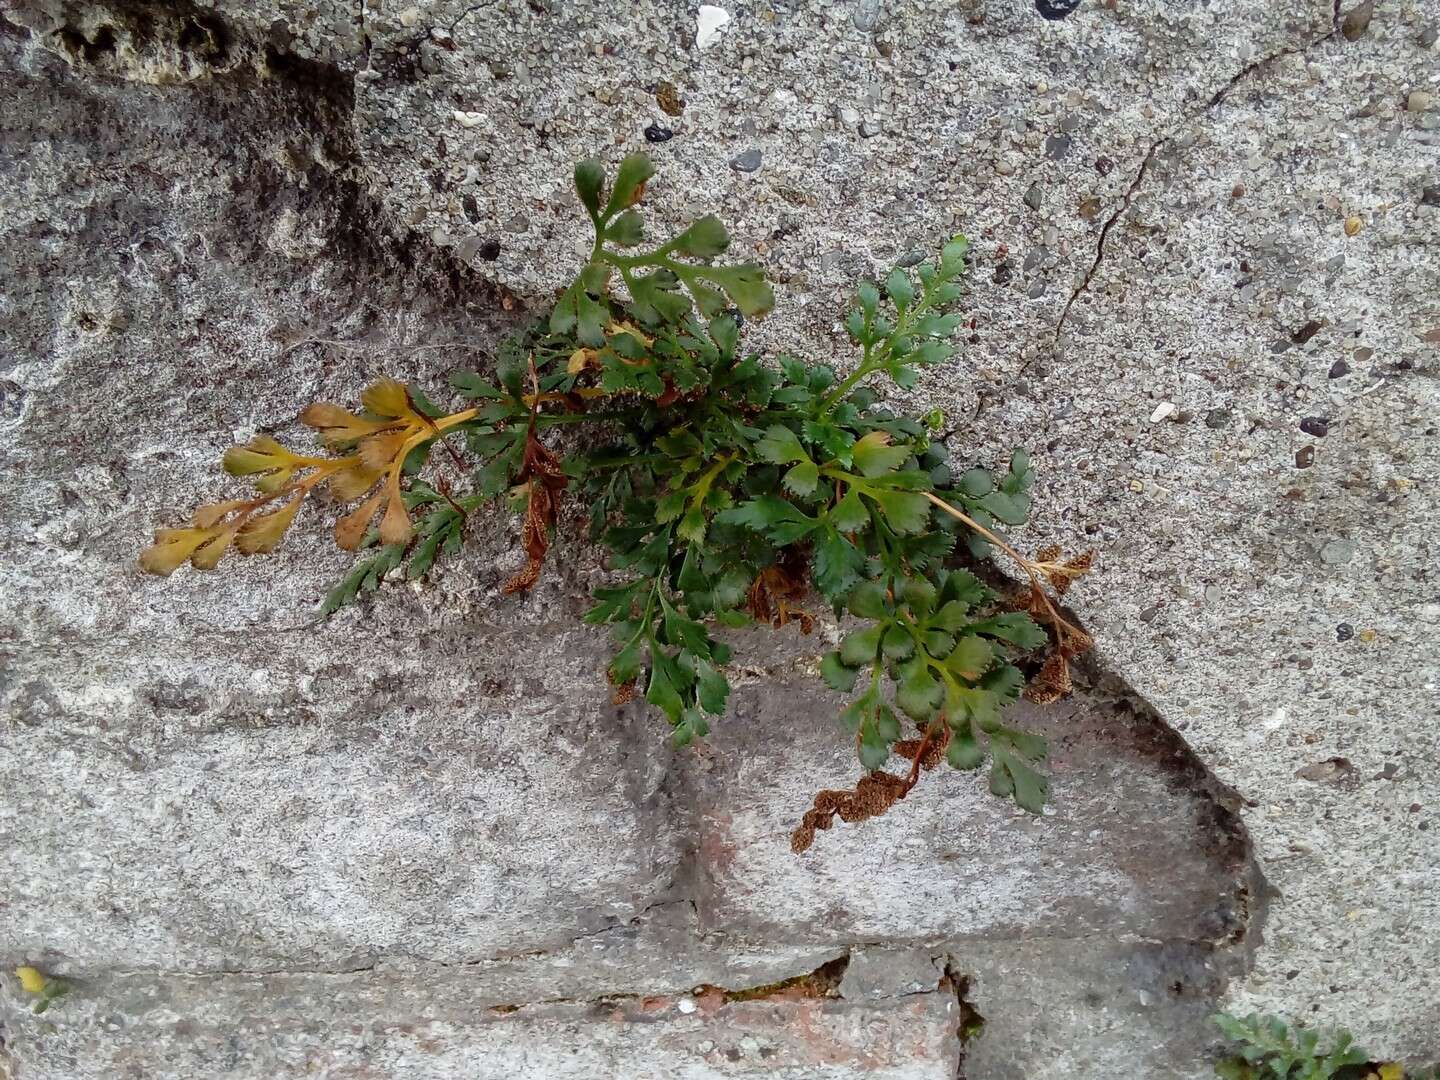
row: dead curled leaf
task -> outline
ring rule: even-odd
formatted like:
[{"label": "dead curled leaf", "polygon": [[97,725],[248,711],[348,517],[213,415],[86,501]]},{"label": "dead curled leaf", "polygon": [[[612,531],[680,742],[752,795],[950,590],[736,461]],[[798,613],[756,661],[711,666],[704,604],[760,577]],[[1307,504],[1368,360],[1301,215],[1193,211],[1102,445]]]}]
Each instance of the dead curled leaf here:
[{"label": "dead curled leaf", "polygon": [[860,778],[853,790],[825,789],[815,795],[812,808],[805,813],[801,823],[791,834],[791,849],[796,854],[803,853],[813,844],[817,830],[830,830],[836,817],[846,823],[855,823],[881,815],[908,795],[917,782],[921,771],[932,769],[943,759],[950,731],[942,725],[941,735],[934,737],[928,733],[923,739],[898,741],[894,745],[894,752],[913,761],[909,777],[901,777],[878,769]]},{"label": "dead curled leaf", "polygon": [[[1039,671],[1032,677],[1024,691],[1024,698],[1038,704],[1048,704],[1067,696],[1073,689],[1070,661],[1093,647],[1094,641],[1088,633],[1061,616],[1054,603],[1033,577],[1028,590],[1012,605],[1015,609],[1027,611],[1040,625],[1048,629],[1052,640]],[[1036,575],[1048,583],[1057,598],[1063,597],[1075,581],[1092,568],[1095,554],[1093,550],[1062,560],[1059,546],[1049,546],[1038,552],[1031,568]]]},{"label": "dead curled leaf", "polygon": [[538,579],[550,544],[549,533],[557,521],[561,494],[568,483],[559,459],[537,438],[533,426],[528,433],[517,485],[526,488],[527,500],[521,541],[527,556],[526,565],[504,585],[503,592],[509,594],[530,589]]},{"label": "dead curled leaf", "polygon": [[810,634],[814,625],[814,616],[795,606],[808,596],[807,563],[804,554],[793,549],[785,549],[775,564],[761,571],[752,585],[747,600],[747,612],[759,622],[768,623],[779,629],[792,621],[798,622],[803,634]]}]

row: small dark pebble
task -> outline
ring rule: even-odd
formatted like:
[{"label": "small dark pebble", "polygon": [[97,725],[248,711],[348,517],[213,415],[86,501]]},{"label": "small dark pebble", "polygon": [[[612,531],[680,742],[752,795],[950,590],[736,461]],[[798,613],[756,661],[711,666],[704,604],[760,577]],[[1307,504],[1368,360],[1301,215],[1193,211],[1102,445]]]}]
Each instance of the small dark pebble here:
[{"label": "small dark pebble", "polygon": [[1035,0],[1035,7],[1038,13],[1047,20],[1055,21],[1063,19],[1073,12],[1078,8],[1080,0]]},{"label": "small dark pebble", "polygon": [[1158,603],[1141,612],[1139,616],[1140,621],[1147,623],[1153,621],[1162,609],[1162,604]]},{"label": "small dark pebble", "polygon": [[1355,631],[1351,624],[1343,622],[1337,625],[1336,630],[1337,641],[1342,643],[1350,640],[1354,637]]},{"label": "small dark pebble", "polygon": [[1065,156],[1071,148],[1073,141],[1069,135],[1062,134],[1049,136],[1045,141],[1045,150],[1048,157],[1052,160],[1059,160]]},{"label": "small dark pebble", "polygon": [[656,85],[654,92],[657,102],[663,111],[672,116],[681,116],[687,103],[680,97],[677,89],[671,82],[663,81]]},{"label": "small dark pebble", "polygon": [[1040,187],[1036,184],[1032,184],[1024,196],[1024,203],[1031,209],[1037,211],[1041,210],[1042,200],[1042,193]]},{"label": "small dark pebble", "polygon": [[1323,327],[1324,323],[1318,320],[1311,320],[1292,334],[1291,339],[1296,345],[1302,345],[1309,341]]},{"label": "small dark pebble", "polygon": [[1317,437],[1324,437],[1328,435],[1328,418],[1322,417],[1305,417],[1300,423],[1300,429],[1307,434]]},{"label": "small dark pebble", "polygon": [[1274,354],[1281,354],[1287,351],[1291,346],[1291,342],[1286,339],[1278,339],[1270,345],[1270,351]]},{"label": "small dark pebble", "polygon": [[1440,185],[1429,185],[1422,188],[1421,203],[1423,205],[1440,207]]},{"label": "small dark pebble", "polygon": [[994,272],[993,279],[996,284],[1001,285],[1009,284],[1013,277],[1013,271],[1007,261],[998,266]]},{"label": "small dark pebble", "polygon": [[762,159],[762,152],[758,149],[752,149],[741,154],[732,159],[730,163],[732,168],[740,172],[749,173],[757,171],[761,167]]},{"label": "small dark pebble", "polygon": [[1207,412],[1205,420],[1206,427],[1213,429],[1222,429],[1229,426],[1233,417],[1232,411],[1225,409],[1212,409]]},{"label": "small dark pebble", "polygon": [[1115,162],[1111,159],[1105,156],[1101,156],[1095,160],[1094,167],[1102,176],[1107,175],[1115,168]]},{"label": "small dark pebble", "polygon": [[473,223],[478,222],[480,218],[480,214],[478,203],[473,194],[466,193],[462,197],[461,201],[463,210],[468,220]]},{"label": "small dark pebble", "polygon": [[1437,39],[1440,39],[1440,30],[1433,26],[1423,30],[1417,39],[1417,43],[1424,48],[1430,48],[1436,44]]},{"label": "small dark pebble", "polygon": [[1046,288],[1046,282],[1044,278],[1039,278],[1030,285],[1027,291],[1028,298],[1033,299],[1037,299],[1044,295]]},{"label": "small dark pebble", "polygon": [[18,420],[23,411],[25,401],[28,396],[28,391],[18,383],[9,379],[0,379],[0,419],[7,420]]},{"label": "small dark pebble", "polygon": [[478,257],[486,261],[493,261],[497,260],[501,252],[501,246],[499,242],[492,238],[484,241],[477,250]]},{"label": "small dark pebble", "polygon": [[1342,358],[1335,361],[1331,366],[1328,372],[1328,376],[1331,380],[1340,378],[1350,373],[1351,369],[1347,361]]},{"label": "small dark pebble", "polygon": [[1307,445],[1296,452],[1295,459],[1296,467],[1300,469],[1308,469],[1313,465],[1314,457],[1314,445]]},{"label": "small dark pebble", "polygon": [[1345,16],[1341,24],[1341,31],[1346,40],[1351,41],[1358,40],[1366,31],[1372,19],[1374,6],[1373,0],[1367,0],[1351,9]]},{"label": "small dark pebble", "polygon": [[657,123],[653,123],[644,130],[644,136],[648,142],[657,144],[665,142],[673,138],[674,134],[673,130],[662,126]]}]

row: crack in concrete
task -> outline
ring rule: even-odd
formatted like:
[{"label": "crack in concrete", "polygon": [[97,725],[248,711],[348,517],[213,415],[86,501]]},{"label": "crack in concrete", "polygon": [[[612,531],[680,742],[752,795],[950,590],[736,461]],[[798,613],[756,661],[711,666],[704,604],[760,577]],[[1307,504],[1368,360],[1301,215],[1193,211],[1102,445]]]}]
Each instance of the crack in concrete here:
[{"label": "crack in concrete", "polygon": [[[1173,142],[1181,132],[1205,116],[1225,100],[1232,90],[1258,72],[1291,55],[1302,55],[1332,39],[1340,32],[1340,0],[1335,0],[1331,29],[1326,33],[1303,44],[1288,45],[1243,67],[1212,95],[1204,107],[1185,116],[1150,145],[1134,177],[1124,193],[1121,204],[1102,226],[1091,265],[1072,292],[1064,307],[1053,332],[1052,343],[1058,344],[1072,308],[1078,298],[1087,291],[1095,275],[1105,258],[1106,244],[1110,231],[1130,207],[1152,163],[1163,146]],[[1030,365],[1025,364],[1017,375]]]},{"label": "crack in concrete", "polygon": [[1172,136],[1166,135],[1152,144],[1144,157],[1136,174],[1126,189],[1120,206],[1102,225],[1092,262],[1081,281],[1075,288],[1066,303],[1054,331],[1053,339],[1057,344],[1071,309],[1078,297],[1087,290],[1104,257],[1106,241],[1110,231],[1120,218],[1130,207],[1133,199],[1158,151]]},{"label": "crack in concrete", "polygon": [[944,957],[943,974],[938,989],[949,989],[955,997],[958,1013],[955,1035],[960,1045],[956,1065],[955,1080],[966,1080],[965,1064],[969,1044],[983,1032],[985,1020],[969,999],[969,981],[960,971],[954,957],[947,953]]}]

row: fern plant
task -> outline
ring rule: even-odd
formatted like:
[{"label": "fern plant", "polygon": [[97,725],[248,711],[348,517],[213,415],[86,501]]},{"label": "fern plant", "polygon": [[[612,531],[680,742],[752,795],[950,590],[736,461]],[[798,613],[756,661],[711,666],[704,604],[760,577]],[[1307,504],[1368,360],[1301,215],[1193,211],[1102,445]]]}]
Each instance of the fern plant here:
[{"label": "fern plant", "polygon": [[1408,1075],[1402,1065],[1391,1063],[1369,1066],[1370,1054],[1354,1045],[1350,1032],[1341,1030],[1326,1039],[1327,1047],[1322,1050],[1320,1033],[1312,1029],[1291,1026],[1277,1017],[1252,1014],[1243,1018],[1221,1013],[1213,1019],[1229,1039],[1238,1045],[1238,1053],[1217,1065],[1216,1074],[1224,1080],[1403,1080]]},{"label": "fern plant", "polygon": [[[536,582],[554,538],[562,499],[589,506],[589,536],[609,549],[614,582],[596,590],[586,621],[609,627],[616,647],[606,673],[617,705],[640,695],[666,718],[678,745],[700,738],[727,708],[729,647],[716,632],[758,620],[810,629],[812,587],[829,607],[862,620],[820,664],[825,683],[854,697],[841,714],[866,773],[853,791],[820,793],[792,840],[801,851],[837,816],[852,822],[884,811],[942,758],[963,771],[990,761],[990,790],[1036,813],[1047,798],[1043,740],[1006,724],[1003,712],[1027,684],[1021,663],[1035,670],[1027,694],[1045,702],[1069,689],[1068,660],[1091,644],[1053,599],[1089,567],[1089,555],[1064,561],[1055,548],[1026,559],[999,532],[1026,519],[1033,474],[1027,454],[1016,450],[1004,470],[956,466],[935,436],[941,418],[902,416],[881,405],[878,384],[913,388],[922,370],[952,359],[969,244],[957,235],[930,262],[860,285],[844,322],[860,358],[848,375],[786,355],[769,362],[739,347],[742,322],[768,313],[775,298],[759,267],[718,263],[730,240],[719,220],[707,216],[652,248],[638,206],[653,170],[647,157],[626,157],[609,186],[598,162],[581,162],[574,184],[596,234],[588,259],[550,311],[502,343],[493,379],[467,371],[450,380],[465,406],[446,413],[415,388],[384,378],[365,391],[359,413],[326,402],[308,407],[298,418],[317,432],[325,454],[297,454],[266,435],[225,453],[224,469],[254,482],[256,495],[205,506],[183,528],[161,529],[140,560],[147,570],[166,575],[185,563],[212,570],[228,552],[272,552],[311,495],[324,491],[336,504],[355,504],[333,526],[338,546],[365,553],[322,605],[330,613],[399,571],[412,580],[462,549],[471,515],[504,498],[521,514],[526,565],[504,588],[519,593]],[[998,547],[1027,575],[1021,594],[1001,597],[961,563],[987,558]],[[590,430],[580,449],[560,455],[556,435],[579,424]],[[892,753],[910,760],[908,777],[882,771]]]}]

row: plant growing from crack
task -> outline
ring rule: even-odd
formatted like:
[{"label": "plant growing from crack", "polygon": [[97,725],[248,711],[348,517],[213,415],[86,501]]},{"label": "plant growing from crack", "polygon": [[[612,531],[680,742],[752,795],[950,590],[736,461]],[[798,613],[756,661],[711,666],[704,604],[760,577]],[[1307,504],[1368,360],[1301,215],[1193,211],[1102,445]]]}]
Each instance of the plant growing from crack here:
[{"label": "plant growing from crack", "polygon": [[1410,1070],[1398,1062],[1372,1063],[1369,1053],[1355,1045],[1350,1032],[1342,1030],[1324,1036],[1318,1031],[1298,1025],[1293,1026],[1276,1017],[1252,1014],[1243,1018],[1223,1013],[1212,1018],[1229,1040],[1237,1045],[1237,1053],[1216,1066],[1216,1075],[1225,1080],[1428,1080],[1440,1070]]},{"label": "plant growing from crack", "polygon": [[[1026,694],[1049,701],[1069,690],[1069,660],[1092,642],[1062,614],[1057,598],[1090,564],[1090,555],[1064,561],[1054,549],[1026,559],[1000,532],[1027,519],[1033,473],[1027,453],[1016,450],[1004,472],[952,466],[935,434],[942,418],[900,416],[880,405],[876,382],[913,388],[922,370],[951,359],[969,244],[958,235],[930,262],[860,285],[844,324],[861,355],[850,374],[782,355],[772,365],[740,350],[740,324],[770,311],[774,296],[758,266],[717,264],[730,238],[712,215],[651,248],[637,206],[653,171],[647,157],[626,157],[610,185],[594,160],[576,166],[575,186],[596,233],[587,261],[547,314],[501,344],[495,381],[465,371],[451,380],[468,405],[447,414],[414,387],[384,378],[364,391],[358,414],[329,403],[311,405],[298,418],[317,432],[325,454],[299,454],[266,435],[225,453],[224,469],[254,482],[256,495],[203,506],[185,527],[159,530],[140,562],[149,571],[167,575],[184,563],[212,570],[232,549],[246,555],[273,551],[313,493],[353,507],[333,525],[338,546],[366,553],[323,602],[328,615],[400,568],[413,580],[462,547],[471,514],[506,496],[521,515],[526,565],[504,587],[511,594],[536,582],[557,529],[560,502],[576,495],[589,509],[590,537],[608,547],[617,581],[596,590],[586,622],[610,626],[616,648],[607,670],[616,705],[640,694],[666,717],[680,746],[704,735],[727,707],[730,649],[715,632],[757,620],[811,629],[810,587],[834,609],[862,620],[820,664],[825,683],[855,697],[841,714],[866,773],[852,791],[822,791],[791,840],[799,852],[835,819],[861,821],[894,805],[942,758],[963,771],[990,761],[990,790],[1036,813],[1047,799],[1043,739],[1005,724],[1004,711],[1027,684],[1020,662],[1036,669]],[[961,565],[1000,550],[1027,578],[1019,596],[1002,597]],[[581,424],[593,433],[583,449],[560,454],[557,436]],[[910,761],[905,777],[883,771],[892,753]]]},{"label": "plant growing from crack", "polygon": [[35,967],[23,964],[15,969],[15,975],[22,990],[34,998],[32,1010],[37,1015],[45,1013],[56,1000],[70,992],[72,986],[67,980],[45,974]]}]

